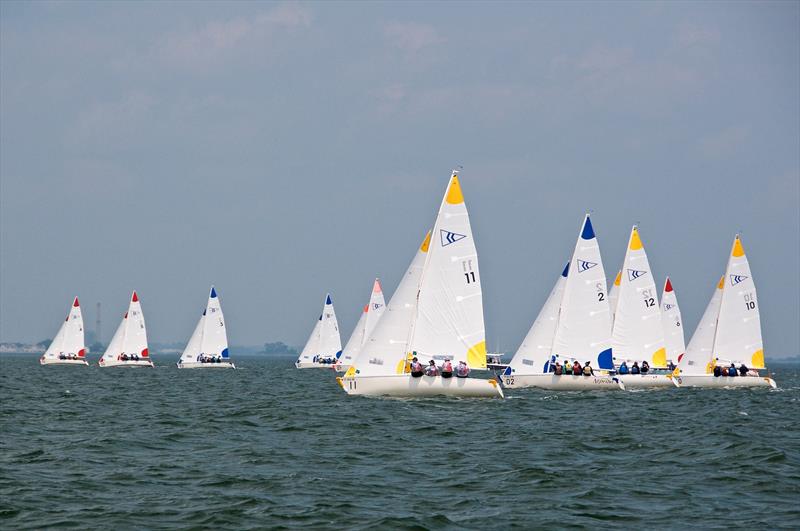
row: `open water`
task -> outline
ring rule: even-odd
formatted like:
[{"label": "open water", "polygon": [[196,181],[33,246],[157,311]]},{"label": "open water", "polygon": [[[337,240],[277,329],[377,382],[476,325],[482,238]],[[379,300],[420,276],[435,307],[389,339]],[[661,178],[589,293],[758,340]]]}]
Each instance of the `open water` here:
[{"label": "open water", "polygon": [[407,400],[346,397],[327,370],[295,370],[290,358],[238,357],[239,370],[178,370],[170,356],[155,356],[156,369],[100,369],[96,367],[40,367],[35,355],[0,356],[0,529],[35,529],[58,527],[117,529],[203,528],[224,529],[285,528],[503,529],[515,528],[800,528],[800,367],[774,366],[779,389],[673,390],[630,392],[552,392],[533,390],[508,390],[506,400],[442,399]]}]

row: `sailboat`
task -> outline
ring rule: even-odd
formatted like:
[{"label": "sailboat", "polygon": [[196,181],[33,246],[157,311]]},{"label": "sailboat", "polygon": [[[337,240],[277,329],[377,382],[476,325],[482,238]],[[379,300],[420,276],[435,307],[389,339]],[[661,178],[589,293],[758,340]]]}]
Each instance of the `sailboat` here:
[{"label": "sailboat", "polygon": [[[610,310],[607,297],[606,282],[599,247],[588,213],[582,225],[571,260],[567,264],[523,342],[502,375],[503,386],[511,388],[536,387],[557,390],[574,390],[593,389],[614,390],[625,389],[619,379],[609,373],[614,370],[612,350],[610,340]],[[594,376],[556,375],[553,371],[556,363],[572,365],[576,360],[582,365],[587,361],[596,363]]]},{"label": "sailboat", "polygon": [[39,361],[41,365],[88,365],[85,356],[86,352],[84,338],[83,320],[78,297],[75,297],[67,317],[62,323],[55,337]]},{"label": "sailboat", "polygon": [[154,367],[149,357],[145,323],[139,299],[135,290],[131,297],[128,310],[124,315],[114,335],[105,352],[98,362],[101,367],[113,367],[117,366],[132,367]]},{"label": "sailboat", "polygon": [[477,253],[457,171],[452,171],[432,232],[427,235],[390,301],[385,313],[360,351],[353,365],[338,382],[349,395],[382,395],[398,397],[438,396],[503,397],[502,389],[494,378],[488,379],[429,376],[412,377],[409,364],[415,356],[424,365],[449,359],[454,367],[464,361],[470,369],[486,369],[486,350],[482,295]]},{"label": "sailboat", "polygon": [[613,327],[613,324],[618,303],[619,294],[619,290],[621,282],[622,270],[619,270],[609,290],[609,303],[611,315],[611,321]]},{"label": "sailboat", "polygon": [[[689,344],[674,373],[677,385],[684,387],[746,387],[763,386],[778,387],[772,378],[759,376],[757,371],[766,369],[763,348],[758,302],[752,273],[739,234],[734,240],[725,275],[721,278],[713,295]],[[732,363],[736,366],[744,365],[750,369],[747,376],[714,376],[715,367],[729,367]]]},{"label": "sailboat", "polygon": [[627,388],[654,387],[674,387],[667,365],[666,351],[662,319],[655,282],[646,252],[640,237],[638,228],[634,226],[631,231],[623,266],[618,301],[612,331],[612,344],[615,365],[619,367],[624,361],[630,371],[634,363],[642,364],[646,361],[650,368],[646,374],[619,374],[619,378]]},{"label": "sailboat", "polygon": [[370,301],[365,305],[355,328],[344,348],[340,357],[335,366],[336,372],[344,372],[351,366],[355,359],[363,344],[369,337],[378,321],[383,314],[386,306],[380,280],[376,278],[374,282],[370,297]]},{"label": "sailboat", "polygon": [[213,285],[210,292],[206,308],[203,312],[188,343],[177,364],[178,368],[235,368],[234,363],[230,360],[225,323],[220,301]]},{"label": "sailboat", "polygon": [[340,334],[334,308],[330,294],[327,293],[322,312],[312,332],[295,365],[298,369],[315,368],[332,368],[342,353]]},{"label": "sailboat", "polygon": [[676,365],[684,355],[686,348],[681,314],[676,295],[669,277],[667,277],[662,291],[661,304],[662,326],[664,333],[667,360],[669,364]]}]

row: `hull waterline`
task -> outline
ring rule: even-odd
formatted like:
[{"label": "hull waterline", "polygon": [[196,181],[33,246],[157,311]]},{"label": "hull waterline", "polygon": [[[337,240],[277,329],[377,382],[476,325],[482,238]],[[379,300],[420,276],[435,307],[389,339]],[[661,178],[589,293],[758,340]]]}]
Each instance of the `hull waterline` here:
[{"label": "hull waterline", "polygon": [[54,359],[50,359],[40,358],[39,361],[41,365],[69,365],[88,366],[89,364],[85,359],[69,360]]},{"label": "hull waterline", "polygon": [[194,362],[178,362],[176,366],[180,369],[216,369],[227,368],[234,369],[236,368],[233,362],[206,363]]},{"label": "hull waterline", "polygon": [[513,389],[522,388],[533,387],[551,390],[624,390],[625,386],[618,378],[610,376],[589,376],[557,375],[552,374],[545,374],[525,375],[515,374],[502,376],[502,382],[504,387]]},{"label": "hull waterline", "polygon": [[337,377],[338,382],[348,395],[384,396],[399,397],[423,397],[446,396],[495,398],[503,398],[503,392],[501,387],[495,379],[488,380],[473,378],[446,378],[425,376],[414,378],[409,375],[394,375],[390,376],[367,376]]},{"label": "hull waterline", "polygon": [[772,378],[757,376],[738,376],[734,377],[724,376],[716,377],[712,375],[682,375],[674,377],[677,386],[682,387],[730,388],[733,387],[766,387],[777,388],[777,384]]},{"label": "hull waterline", "polygon": [[626,389],[653,388],[674,388],[676,385],[671,374],[631,374],[619,375],[618,373],[617,378],[624,384]]}]

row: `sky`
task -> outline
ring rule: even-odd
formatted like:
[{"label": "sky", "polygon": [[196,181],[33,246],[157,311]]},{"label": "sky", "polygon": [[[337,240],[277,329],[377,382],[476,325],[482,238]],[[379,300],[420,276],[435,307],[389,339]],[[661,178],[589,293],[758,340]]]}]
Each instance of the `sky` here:
[{"label": "sky", "polygon": [[426,230],[432,226],[452,168],[462,165],[461,181],[480,258],[488,347],[515,351],[573,250],[584,213],[591,210],[608,278],[620,268],[631,226],[637,223],[658,285],[670,274],[690,337],[725,266],[734,235],[740,231],[758,289],[766,356],[776,358],[800,354],[800,2],[612,2],[416,3],[0,2],[0,341],[38,341],[54,335],[75,294],[81,298],[88,330],[94,327],[96,302],[103,303],[103,341],[110,340],[134,288],[140,295],[151,342],[187,341],[205,304],[210,284],[218,287],[232,345],[253,345],[280,340],[302,346],[320,312],[326,292],[331,292],[345,343],[369,295],[373,279],[380,276],[387,295],[394,290]]}]

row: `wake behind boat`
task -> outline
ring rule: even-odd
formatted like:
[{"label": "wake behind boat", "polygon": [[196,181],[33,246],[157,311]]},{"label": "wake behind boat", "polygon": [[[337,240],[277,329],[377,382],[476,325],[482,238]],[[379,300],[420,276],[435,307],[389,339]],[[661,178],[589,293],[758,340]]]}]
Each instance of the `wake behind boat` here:
[{"label": "wake behind boat", "polygon": [[[344,376],[336,379],[347,394],[354,395],[409,397],[437,396],[484,397],[503,397],[498,381],[456,376],[467,375],[468,369],[486,369],[486,351],[481,284],[477,253],[457,171],[451,175],[432,233],[428,233],[373,332]],[[411,367],[419,364],[428,367],[427,375]],[[455,366],[459,368],[442,374],[442,369]]]},{"label": "wake behind boat", "polygon": [[114,335],[105,352],[99,361],[99,366],[104,367],[154,367],[149,357],[145,323],[137,292],[133,291],[128,310],[124,315]]},{"label": "wake behind boat", "polygon": [[333,367],[342,353],[341,342],[337,319],[330,294],[327,293],[322,313],[316,323],[308,340],[295,364],[297,369],[320,368],[329,369]]},{"label": "wake behind boat", "polygon": [[761,376],[758,371],[766,370],[761,330],[759,309],[754,280],[738,233],[734,240],[725,275],[721,278],[690,342],[674,373],[677,385],[684,387],[778,387],[773,378]]},{"label": "wake behind boat", "polygon": [[203,312],[189,341],[177,365],[180,368],[235,368],[234,363],[230,360],[225,323],[220,301],[213,285],[210,292],[206,308]]},{"label": "wake behind boat", "polygon": [[67,317],[62,323],[55,337],[39,361],[41,365],[88,365],[85,356],[86,351],[84,338],[83,319],[78,297],[75,297]]}]

